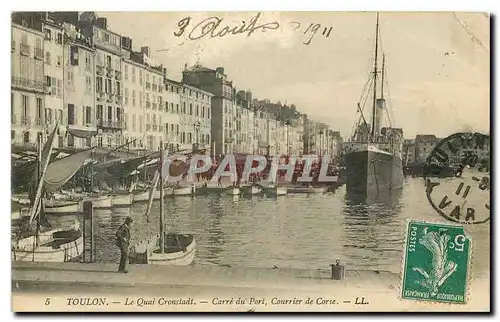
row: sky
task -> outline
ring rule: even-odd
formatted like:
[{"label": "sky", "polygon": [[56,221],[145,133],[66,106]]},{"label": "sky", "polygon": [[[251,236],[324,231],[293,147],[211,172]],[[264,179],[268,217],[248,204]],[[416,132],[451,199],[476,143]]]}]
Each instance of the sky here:
[{"label": "sky", "polygon": [[[202,29],[194,27],[207,18],[218,17],[223,19],[215,31],[220,31],[225,25],[238,26],[255,16],[257,12],[98,12],[98,16],[108,18],[108,29],[133,39],[134,50],[139,50],[141,46],[149,46],[156,61],[165,65],[168,78],[180,80],[185,64],[189,66],[198,63],[209,68],[224,67],[225,72],[238,90],[251,90],[254,97],[296,105],[298,110],[309,115],[312,119],[323,122],[348,137],[359,117],[357,105],[373,64],[375,37],[376,14],[360,12],[343,13],[337,12],[262,12],[256,25],[277,22],[279,29],[257,30],[252,35],[240,34],[212,38],[208,36],[192,41],[188,36],[192,29],[194,34]],[[441,138],[460,131],[490,132],[490,88],[489,17],[482,13],[447,12],[435,13],[380,13],[381,51],[385,53],[387,82],[385,95],[393,126],[403,128],[405,138],[414,138],[416,134],[435,134]],[[176,36],[179,21],[187,17],[191,18],[182,35]],[[309,45],[304,44],[312,34],[306,29],[311,25],[321,24]],[[370,109],[367,105],[365,117],[369,117]],[[331,26],[332,31],[325,37]]]}]

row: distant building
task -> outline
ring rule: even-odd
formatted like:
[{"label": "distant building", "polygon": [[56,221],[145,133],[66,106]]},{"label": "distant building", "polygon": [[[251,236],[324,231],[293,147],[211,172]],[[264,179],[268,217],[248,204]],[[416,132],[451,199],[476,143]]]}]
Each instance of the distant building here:
[{"label": "distant building", "polygon": [[206,68],[199,65],[196,65],[191,68],[186,68],[183,72],[182,83],[201,89],[212,94],[211,107],[211,140],[215,149],[215,154],[224,154],[233,152],[236,138],[235,131],[233,101],[233,86],[232,82],[228,80],[227,76],[224,72],[224,68],[220,67],[215,69]]},{"label": "distant building", "polygon": [[165,121],[165,137],[171,151],[176,151],[181,150],[181,134],[180,124],[181,112],[181,94],[183,90],[183,84],[167,78],[165,82],[165,87],[164,98],[165,104],[164,108],[165,112],[164,123]]},{"label": "distant building", "polygon": [[415,163],[416,159],[416,149],[415,140],[413,139],[405,139],[403,144],[402,157],[403,164],[408,165]]},{"label": "distant building", "polygon": [[427,157],[431,154],[432,151],[439,141],[435,135],[429,134],[418,134],[415,139],[415,162],[421,163],[426,161]]}]

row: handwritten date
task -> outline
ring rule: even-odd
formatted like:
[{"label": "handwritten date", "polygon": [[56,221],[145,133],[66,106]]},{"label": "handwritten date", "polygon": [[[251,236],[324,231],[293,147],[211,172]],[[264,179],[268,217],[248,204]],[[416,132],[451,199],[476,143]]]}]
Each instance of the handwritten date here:
[{"label": "handwritten date", "polygon": [[[310,23],[303,33],[304,35],[308,35],[309,33],[309,38],[305,41],[302,44],[309,45],[315,36],[317,32],[322,28],[321,24],[314,23]],[[329,27],[324,27],[323,30],[322,35],[327,38],[329,37],[331,32],[333,29],[333,27],[327,28]],[[300,29],[302,23],[293,21],[293,22],[289,23],[295,26],[293,30],[295,31]]]},{"label": "handwritten date", "polygon": [[[279,22],[275,21],[264,23],[260,23],[261,13],[258,13],[247,22],[243,20],[241,24],[233,25],[225,24],[223,27],[224,18],[213,16],[205,19],[196,24],[192,24],[192,18],[188,16],[178,21],[177,26],[178,30],[174,31],[174,36],[179,37],[186,35],[189,40],[198,40],[204,38],[222,38],[233,35],[244,34],[248,37],[258,31],[265,32],[268,30],[276,30],[280,28]],[[326,38],[328,38],[334,27],[325,27],[317,23],[311,23],[305,28],[301,28],[302,24],[299,22],[293,21],[289,23],[293,26],[293,31],[302,31],[308,38],[301,43],[308,45],[312,42],[317,33],[322,31],[322,35]]]},{"label": "handwritten date", "polygon": [[[258,24],[261,14],[259,13],[251,18],[248,24],[244,21],[239,25],[233,26],[227,25],[221,28],[219,28],[223,22],[223,18],[213,16],[203,20],[190,29],[188,36],[189,40],[197,40],[205,37],[212,38],[222,38],[230,35],[245,34],[249,37],[258,30],[264,32],[267,30],[277,30],[280,26],[277,21],[262,24]],[[177,25],[179,29],[173,34],[177,37],[181,37],[191,25],[191,17],[186,17],[179,21]]]}]

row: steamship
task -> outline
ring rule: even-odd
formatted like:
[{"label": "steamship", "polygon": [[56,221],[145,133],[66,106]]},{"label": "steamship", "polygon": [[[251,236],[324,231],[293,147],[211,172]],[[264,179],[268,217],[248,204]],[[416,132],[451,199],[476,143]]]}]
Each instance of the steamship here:
[{"label": "steamship", "polygon": [[[378,69],[379,51],[379,16],[377,12],[374,67],[365,86],[365,90],[361,97],[360,103],[357,104],[357,109],[360,116],[357,121],[353,135],[344,146],[344,153],[346,169],[346,187],[348,192],[370,196],[388,193],[392,190],[401,188],[403,184],[403,167],[401,155],[403,140],[403,129],[392,127],[384,96],[385,56],[382,52],[382,69]],[[363,113],[363,107],[361,102],[371,102],[371,122],[367,121]],[[389,126],[381,127],[384,121],[388,121]],[[383,116],[387,116],[387,120]]]}]

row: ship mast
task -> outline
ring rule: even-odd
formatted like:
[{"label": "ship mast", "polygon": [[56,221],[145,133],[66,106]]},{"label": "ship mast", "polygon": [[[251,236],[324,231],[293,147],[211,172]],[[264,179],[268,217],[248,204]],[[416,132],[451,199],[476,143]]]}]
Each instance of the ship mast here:
[{"label": "ship mast", "polygon": [[385,55],[386,54],[382,53],[383,57],[382,62],[381,82],[381,99],[385,98],[384,97],[384,90],[383,92],[384,87],[384,83],[385,67]]},{"label": "ship mast", "polygon": [[376,32],[375,54],[374,71],[374,88],[373,97],[372,118],[372,129],[371,133],[372,143],[375,137],[375,129],[376,109],[377,87],[377,66],[378,54],[378,50],[379,18],[379,13],[377,13]]}]

